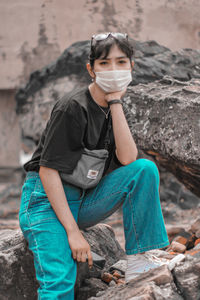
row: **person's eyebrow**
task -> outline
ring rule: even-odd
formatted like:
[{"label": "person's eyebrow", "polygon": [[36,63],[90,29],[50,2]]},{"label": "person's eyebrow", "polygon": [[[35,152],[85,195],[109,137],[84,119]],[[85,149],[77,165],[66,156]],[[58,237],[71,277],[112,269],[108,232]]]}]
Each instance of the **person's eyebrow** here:
[{"label": "person's eyebrow", "polygon": [[[120,59],[129,58],[126,56],[119,56],[121,57],[116,57],[116,59]],[[99,58],[99,60],[111,60],[113,58]]]}]

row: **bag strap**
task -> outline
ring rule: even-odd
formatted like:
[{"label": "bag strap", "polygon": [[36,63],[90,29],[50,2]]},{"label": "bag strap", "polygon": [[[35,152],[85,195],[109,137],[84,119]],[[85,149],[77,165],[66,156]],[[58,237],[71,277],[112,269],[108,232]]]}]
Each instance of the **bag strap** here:
[{"label": "bag strap", "polygon": [[112,126],[112,120],[111,116],[109,116],[107,130],[104,142],[104,149],[108,150],[109,149],[110,141],[110,133]]}]

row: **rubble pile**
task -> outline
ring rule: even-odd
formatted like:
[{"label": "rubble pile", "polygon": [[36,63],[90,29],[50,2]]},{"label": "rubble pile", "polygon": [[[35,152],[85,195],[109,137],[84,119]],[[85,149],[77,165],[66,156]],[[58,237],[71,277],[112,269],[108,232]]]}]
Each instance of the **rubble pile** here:
[{"label": "rubble pile", "polygon": [[[109,225],[99,224],[83,231],[84,236],[90,244],[93,251],[105,259],[105,264],[102,270],[94,265],[90,270],[87,263],[78,263],[78,274],[75,288],[76,300],[97,299],[107,300],[112,299],[141,299],[158,299],[189,300],[198,300],[200,293],[200,239],[198,238],[200,227],[200,217],[192,223],[190,229],[178,228],[174,228],[168,231],[168,235],[170,240],[170,246],[165,249],[159,249],[151,250],[150,253],[163,260],[169,263],[149,271],[135,278],[126,284],[124,278],[126,267],[126,255],[116,239],[113,229]],[[0,299],[4,300],[11,299],[22,299],[37,300],[36,291],[38,284],[35,278],[35,274],[33,264],[33,257],[20,231],[18,230],[4,230],[0,232],[0,266],[1,270],[0,277]]]}]

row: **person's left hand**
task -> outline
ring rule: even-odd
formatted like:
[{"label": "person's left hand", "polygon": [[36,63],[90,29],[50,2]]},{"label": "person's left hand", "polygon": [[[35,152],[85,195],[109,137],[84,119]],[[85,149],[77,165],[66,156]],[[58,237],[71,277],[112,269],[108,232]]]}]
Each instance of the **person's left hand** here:
[{"label": "person's left hand", "polygon": [[105,95],[105,100],[108,102],[115,99],[121,99],[124,95],[126,92],[127,88],[124,89],[124,90],[116,92],[109,93]]}]

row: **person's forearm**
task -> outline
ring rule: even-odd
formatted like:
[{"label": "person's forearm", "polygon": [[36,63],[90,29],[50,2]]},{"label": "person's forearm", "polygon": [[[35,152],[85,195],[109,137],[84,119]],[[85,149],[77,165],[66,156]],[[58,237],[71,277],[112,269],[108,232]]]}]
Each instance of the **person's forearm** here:
[{"label": "person's forearm", "polygon": [[122,105],[120,104],[112,104],[110,107],[111,109],[113,128],[114,135],[116,147],[116,152],[118,160],[124,165],[126,165],[136,160],[138,153],[138,151],[135,143],[131,133],[127,122],[124,114]]},{"label": "person's forearm", "polygon": [[49,200],[60,222],[61,222],[65,229],[67,233],[70,233],[74,231],[78,230],[78,226],[72,214],[67,201],[61,180],[58,171],[53,169],[41,166],[39,171],[39,175],[46,193]]}]

